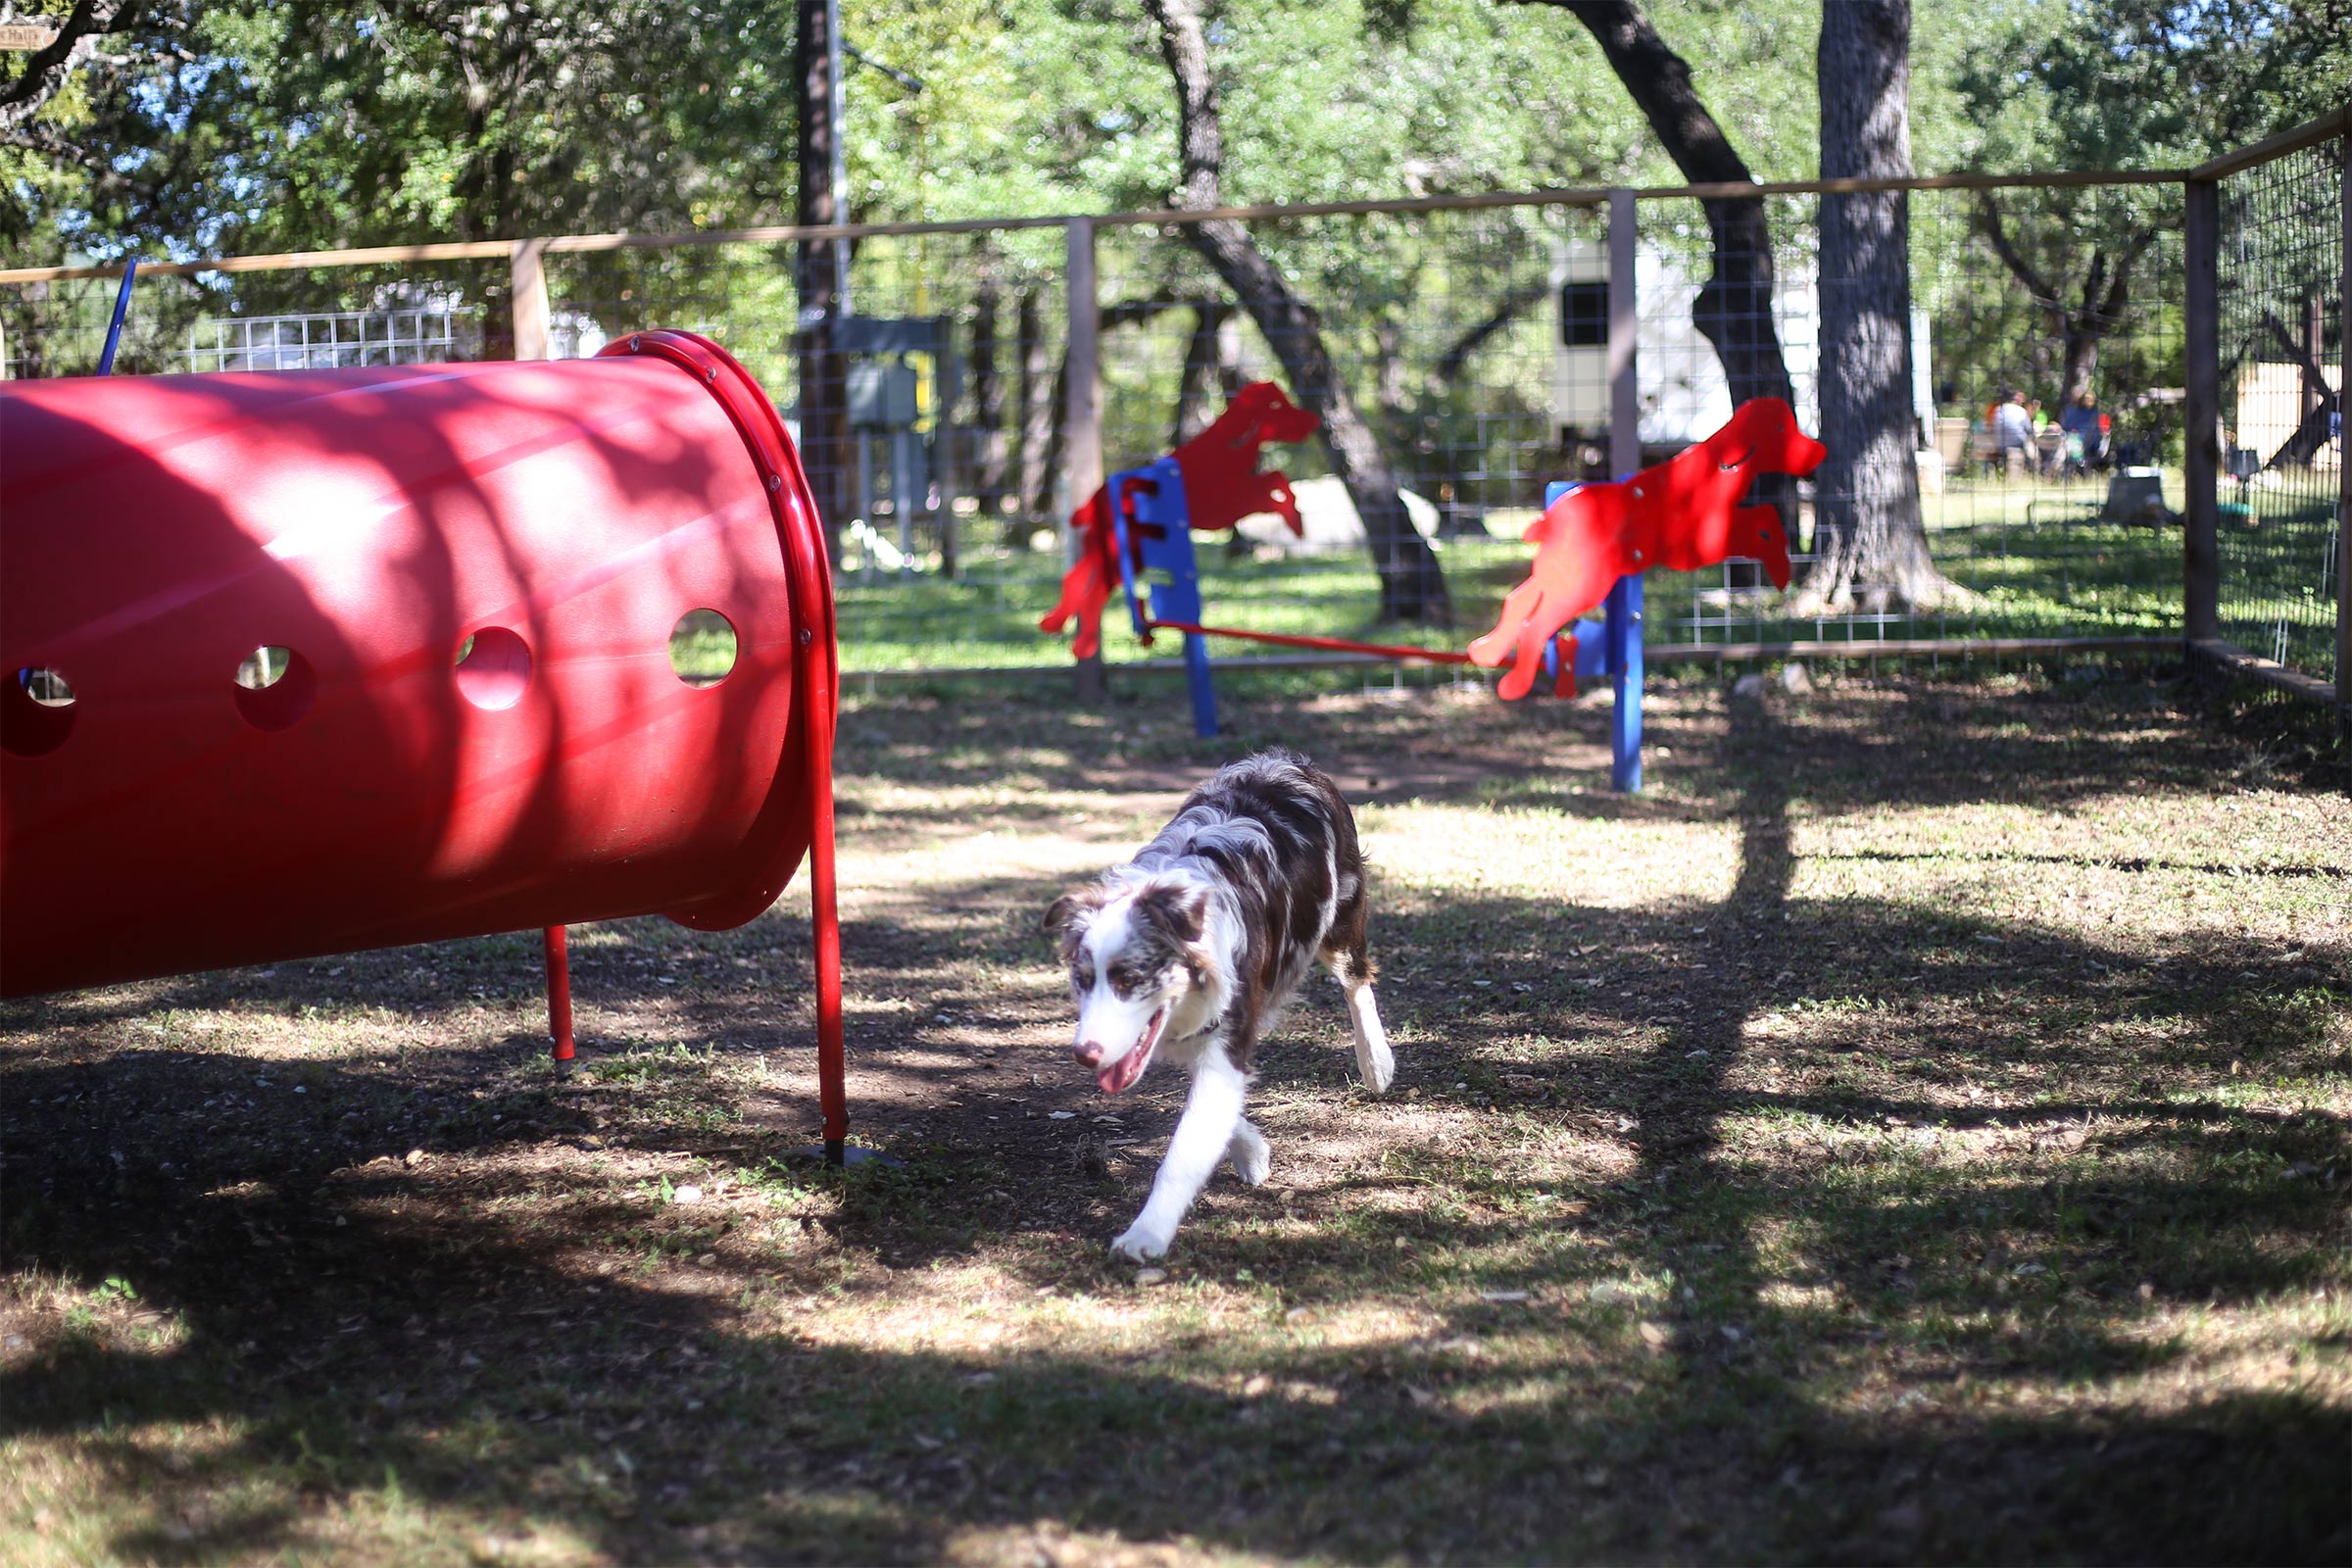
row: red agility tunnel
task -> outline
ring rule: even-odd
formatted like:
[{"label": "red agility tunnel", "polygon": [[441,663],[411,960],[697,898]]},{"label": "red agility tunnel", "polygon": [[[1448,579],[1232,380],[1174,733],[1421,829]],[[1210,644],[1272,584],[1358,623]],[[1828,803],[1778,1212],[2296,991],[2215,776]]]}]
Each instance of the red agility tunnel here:
[{"label": "red agility tunnel", "polygon": [[[762,390],[725,351],[690,333],[643,332],[587,361],[40,381],[0,388],[0,994],[18,995],[284,958],[657,912],[706,931],[750,921],[811,860],[826,1140],[842,1140],[838,950],[833,902],[830,757],[839,681],[823,536],[790,439]],[[714,684],[689,683],[671,665],[672,629],[697,610],[722,615],[736,635],[736,662]]]}]

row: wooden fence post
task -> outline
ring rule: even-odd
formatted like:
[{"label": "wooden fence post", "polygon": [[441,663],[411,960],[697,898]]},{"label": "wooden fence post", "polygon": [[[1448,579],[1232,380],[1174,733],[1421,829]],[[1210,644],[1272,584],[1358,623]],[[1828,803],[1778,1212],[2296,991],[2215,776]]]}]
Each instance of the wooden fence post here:
[{"label": "wooden fence post", "polygon": [[2211,179],[2192,179],[2184,183],[2185,515],[2183,553],[2184,639],[2192,654],[2197,644],[2219,638],[2218,486],[2220,471],[2219,183]]},{"label": "wooden fence post", "polygon": [[514,242],[511,263],[511,304],[514,342],[514,358],[517,361],[541,361],[549,358],[550,306],[542,262],[545,239],[524,239]]},{"label": "wooden fence post", "polygon": [[[1095,223],[1091,218],[1071,218],[1065,227],[1066,365],[1064,456],[1070,509],[1082,504],[1104,480],[1102,429],[1099,286],[1096,262]],[[1100,702],[1105,694],[1104,671],[1100,653],[1077,662],[1076,692],[1081,701]],[[1065,540],[1064,563],[1070,564],[1067,514],[1059,523]],[[1114,597],[1105,613],[1120,609]]]},{"label": "wooden fence post", "polygon": [[2335,572],[2337,593],[2335,655],[2333,680],[2339,733],[2352,739],[2352,420],[2342,416],[2352,410],[2352,123],[2348,123],[2346,133],[2339,141],[2342,240],[2339,280],[2339,373],[2337,389],[2339,492]]},{"label": "wooden fence post", "polygon": [[1608,322],[1607,355],[1610,396],[1609,478],[1620,479],[1640,467],[1638,352],[1638,228],[1635,191],[1620,187],[1610,191],[1608,203]]}]

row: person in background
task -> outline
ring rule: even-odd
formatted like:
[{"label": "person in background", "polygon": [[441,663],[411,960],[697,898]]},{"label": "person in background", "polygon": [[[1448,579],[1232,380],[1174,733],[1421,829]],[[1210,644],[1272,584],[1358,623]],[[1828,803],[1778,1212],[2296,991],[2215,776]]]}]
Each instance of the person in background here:
[{"label": "person in background", "polygon": [[1996,449],[2000,454],[2005,477],[2015,479],[2025,471],[2033,440],[2033,425],[2025,395],[2022,390],[2012,389],[1994,409],[1991,420]]},{"label": "person in background", "polygon": [[2034,408],[2034,439],[2037,458],[2037,471],[2044,476],[2057,477],[2064,467],[2069,437],[2059,421],[2048,417],[2037,404]]},{"label": "person in background", "polygon": [[2106,418],[2098,410],[2095,395],[2085,390],[2061,414],[2060,422],[2068,437],[2067,455],[2070,471],[2083,472],[2104,456]]}]

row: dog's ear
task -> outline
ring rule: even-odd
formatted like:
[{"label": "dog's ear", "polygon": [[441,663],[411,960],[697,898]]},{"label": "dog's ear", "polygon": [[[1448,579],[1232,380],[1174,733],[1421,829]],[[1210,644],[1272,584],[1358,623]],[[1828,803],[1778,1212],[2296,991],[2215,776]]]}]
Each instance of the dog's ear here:
[{"label": "dog's ear", "polygon": [[1089,887],[1061,895],[1048,907],[1041,921],[1041,930],[1055,939],[1064,962],[1073,956],[1088,921],[1106,902],[1105,893],[1099,887]]},{"label": "dog's ear", "polygon": [[1160,937],[1178,956],[1196,985],[1201,984],[1216,962],[1201,941],[1205,926],[1207,895],[1198,887],[1176,882],[1152,882],[1138,893],[1133,906],[1138,920]]},{"label": "dog's ear", "polygon": [[1138,892],[1133,906],[1139,917],[1166,935],[1181,947],[1189,947],[1198,942],[1204,928],[1207,896],[1198,888],[1171,882],[1152,882]]}]

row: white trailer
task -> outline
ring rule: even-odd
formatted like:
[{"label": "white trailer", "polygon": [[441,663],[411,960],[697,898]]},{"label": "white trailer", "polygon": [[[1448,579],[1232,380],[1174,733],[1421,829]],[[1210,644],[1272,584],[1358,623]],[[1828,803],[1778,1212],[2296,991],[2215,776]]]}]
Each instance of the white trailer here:
[{"label": "white trailer", "polygon": [[[1729,389],[1717,353],[1692,322],[1692,310],[1708,267],[1646,246],[1637,253],[1639,435],[1643,446],[1676,448],[1695,442],[1724,425],[1733,411]],[[1573,239],[1555,247],[1552,276],[1556,326],[1552,375],[1552,416],[1562,442],[1605,445],[1611,413],[1607,371],[1608,264],[1604,247]],[[1809,260],[1777,268],[1772,310],[1801,427],[1818,433],[1820,305],[1815,269]],[[1930,328],[1926,311],[1912,311],[1913,398],[1922,432],[1935,428],[1929,393]]]}]

